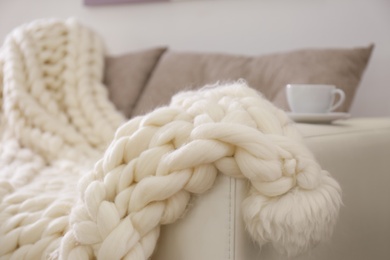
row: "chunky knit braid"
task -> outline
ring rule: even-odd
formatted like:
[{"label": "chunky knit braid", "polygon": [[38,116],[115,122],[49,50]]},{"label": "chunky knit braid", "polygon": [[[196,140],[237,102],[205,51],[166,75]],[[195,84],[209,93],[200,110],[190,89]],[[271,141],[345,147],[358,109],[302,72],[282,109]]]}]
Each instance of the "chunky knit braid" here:
[{"label": "chunky knit braid", "polygon": [[253,238],[261,244],[268,242],[290,255],[297,254],[329,236],[336,219],[340,204],[340,186],[318,164],[303,143],[294,127],[283,113],[242,82],[214,88],[205,88],[197,92],[187,92],[175,96],[169,106],[158,109],[143,117],[135,118],[119,128],[113,141],[103,157],[96,165],[93,171],[83,179],[80,186],[82,198],[71,214],[71,228],[62,242],[61,255],[64,259],[86,259],[95,255],[99,259],[146,259],[151,256],[159,235],[160,225],[171,223],[181,216],[187,206],[191,193],[202,193],[211,188],[218,172],[239,178],[247,178],[251,184],[250,192],[244,203],[243,211],[245,222]]}]

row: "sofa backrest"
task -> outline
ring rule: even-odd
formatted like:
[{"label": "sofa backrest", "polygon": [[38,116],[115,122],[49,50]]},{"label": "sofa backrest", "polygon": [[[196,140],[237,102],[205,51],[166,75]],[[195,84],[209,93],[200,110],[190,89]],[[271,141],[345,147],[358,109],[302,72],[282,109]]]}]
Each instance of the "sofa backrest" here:
[{"label": "sofa backrest", "polygon": [[174,94],[184,90],[201,88],[206,85],[210,85],[232,81],[243,80],[247,81],[248,85],[260,92],[277,106],[285,111],[289,110],[285,94],[285,86],[290,83],[332,84],[344,90],[346,94],[346,101],[338,111],[348,112],[373,49],[372,45],[366,47],[345,49],[306,49],[260,56],[249,56],[217,53],[195,52],[179,52],[171,49],[157,48],[107,59],[106,74],[105,81],[109,89],[110,97],[120,110],[124,112],[126,116],[134,116],[146,113],[158,106],[167,105]]}]

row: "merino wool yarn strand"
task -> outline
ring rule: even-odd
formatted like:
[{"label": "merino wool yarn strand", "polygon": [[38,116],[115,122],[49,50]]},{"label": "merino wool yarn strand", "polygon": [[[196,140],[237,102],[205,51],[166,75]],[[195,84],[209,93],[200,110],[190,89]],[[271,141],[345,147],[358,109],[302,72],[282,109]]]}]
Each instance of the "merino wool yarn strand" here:
[{"label": "merino wool yarn strand", "polygon": [[66,20],[40,20],[18,28],[10,34],[0,52],[0,74],[2,94],[0,164],[0,259],[122,259],[145,260],[151,257],[158,241],[161,225],[175,222],[186,210],[192,194],[201,194],[212,188],[218,174],[247,179],[250,184],[247,198],[243,201],[242,214],[249,233],[259,245],[270,243],[277,249],[289,255],[296,255],[310,248],[329,236],[336,221],[341,202],[341,191],[338,184],[317,162],[305,145],[294,125],[285,114],[242,81],[207,86],[197,91],[177,93],[168,106],[159,108],[146,115],[134,118],[126,122],[108,100],[106,91],[101,83],[103,66],[103,46],[95,34],[72,19]]}]

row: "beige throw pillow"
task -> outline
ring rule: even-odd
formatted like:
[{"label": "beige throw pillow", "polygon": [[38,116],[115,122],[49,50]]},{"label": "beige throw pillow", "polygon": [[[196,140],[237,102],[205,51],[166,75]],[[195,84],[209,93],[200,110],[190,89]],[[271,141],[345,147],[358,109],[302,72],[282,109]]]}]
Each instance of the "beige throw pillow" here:
[{"label": "beige throw pillow", "polygon": [[373,45],[367,47],[346,49],[307,49],[261,56],[242,56],[226,54],[178,52],[168,51],[161,57],[160,61],[133,111],[133,116],[145,113],[161,105],[168,104],[172,95],[184,89],[194,89],[221,81],[234,81],[242,78],[246,80],[250,86],[258,90],[276,105],[284,110],[288,110],[285,94],[285,86],[290,83],[332,84],[344,90],[346,94],[346,101],[338,111],[348,111],[359,83],[370,57]]},{"label": "beige throw pillow", "polygon": [[123,112],[126,117],[130,117],[132,110],[136,103],[139,96],[146,84],[160,57],[166,50],[166,48],[155,48],[151,49],[145,50],[130,53],[118,56],[106,57],[105,64],[104,83],[108,88],[110,98],[119,111]]}]

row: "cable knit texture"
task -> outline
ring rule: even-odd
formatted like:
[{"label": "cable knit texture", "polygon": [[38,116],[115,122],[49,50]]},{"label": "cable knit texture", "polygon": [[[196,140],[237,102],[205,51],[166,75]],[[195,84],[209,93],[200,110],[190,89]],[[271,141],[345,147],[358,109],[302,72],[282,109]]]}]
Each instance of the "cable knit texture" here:
[{"label": "cable knit texture", "polygon": [[210,86],[195,92],[183,92],[174,96],[169,106],[160,108],[124,123],[124,119],[113,107],[102,84],[103,56],[102,44],[95,34],[73,20],[41,20],[18,28],[9,35],[0,52],[2,98],[0,164],[0,258],[9,259],[148,259],[152,255],[158,239],[161,225],[171,223],[183,215],[192,193],[200,194],[211,188],[218,173],[237,178],[246,178],[251,185],[242,210],[248,233],[261,245],[268,242],[289,255],[301,253],[330,235],[336,220],[341,202],[339,184],[323,170],[303,143],[299,134],[284,112],[278,109],[243,82]]}]

